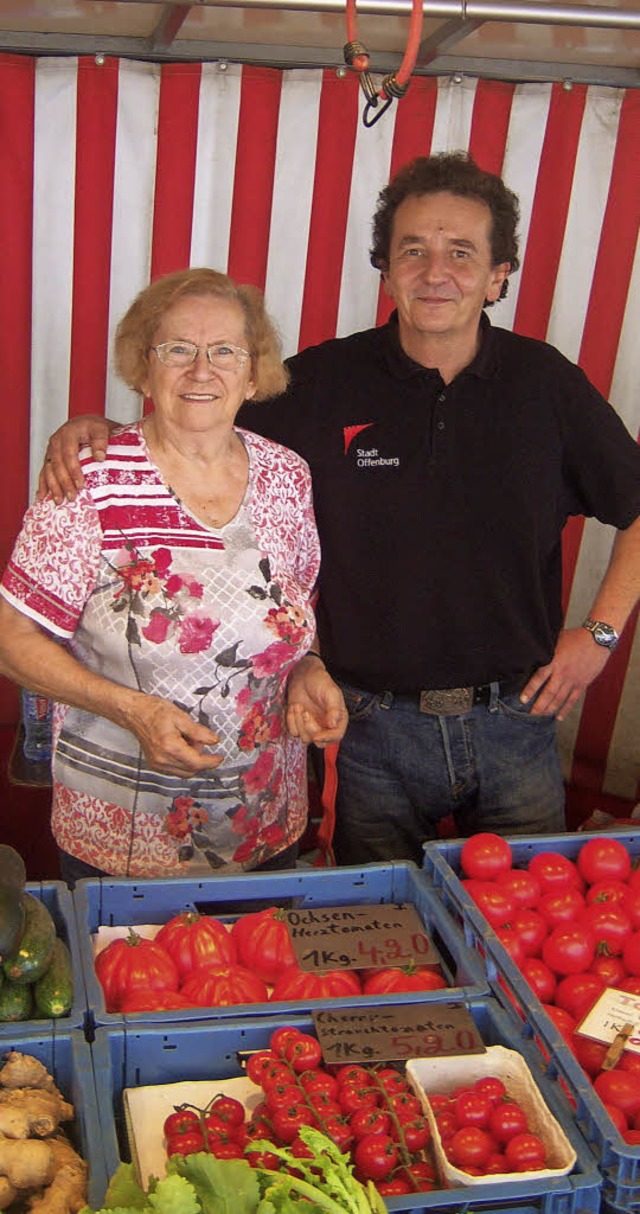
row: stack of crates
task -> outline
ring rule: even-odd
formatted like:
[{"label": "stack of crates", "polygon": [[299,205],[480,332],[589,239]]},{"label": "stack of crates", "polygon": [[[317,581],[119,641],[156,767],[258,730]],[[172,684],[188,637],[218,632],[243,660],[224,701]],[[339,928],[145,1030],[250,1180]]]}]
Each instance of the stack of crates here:
[{"label": "stack of crates", "polygon": [[[557,1071],[569,1095],[576,1124],[592,1150],[603,1177],[603,1208],[610,1214],[636,1214],[640,1208],[640,1147],[627,1144],[613,1124],[587,1076],[498,938],[460,881],[460,855],[464,841],[452,840],[428,845],[425,850],[424,871],[444,905],[463,930],[466,943],[483,959],[487,981],[494,995],[509,1012],[517,1014],[523,1025],[523,1032],[533,1038]],[[526,868],[533,857],[544,852],[557,852],[574,861],[586,841],[603,836],[584,832],[559,836],[515,837],[509,838],[514,868]],[[640,856],[640,831],[625,832],[617,830],[614,837],[625,846],[632,858]]]}]

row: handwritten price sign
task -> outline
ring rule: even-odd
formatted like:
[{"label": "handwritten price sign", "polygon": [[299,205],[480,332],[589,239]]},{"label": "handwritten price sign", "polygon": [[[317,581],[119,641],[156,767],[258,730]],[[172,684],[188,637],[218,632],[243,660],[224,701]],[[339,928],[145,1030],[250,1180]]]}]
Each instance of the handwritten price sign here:
[{"label": "handwritten price sign", "polygon": [[313,1012],[313,1019],[325,1061],[329,1063],[401,1061],[411,1058],[485,1053],[485,1047],[469,1012],[459,1004],[438,1003],[426,1005],[401,1005],[360,1012],[355,1010]]},{"label": "handwritten price sign", "polygon": [[602,994],[576,1029],[578,1033],[606,1044],[611,1044],[627,1024],[633,1027],[633,1033],[626,1039],[625,1048],[635,1053],[640,1053],[640,996],[612,988],[608,988]]},{"label": "handwritten price sign", "polygon": [[416,909],[408,904],[394,905],[362,905],[304,908],[284,912],[297,962],[303,970],[319,970],[402,967],[412,962],[421,966],[438,967],[440,959],[424,928]]}]

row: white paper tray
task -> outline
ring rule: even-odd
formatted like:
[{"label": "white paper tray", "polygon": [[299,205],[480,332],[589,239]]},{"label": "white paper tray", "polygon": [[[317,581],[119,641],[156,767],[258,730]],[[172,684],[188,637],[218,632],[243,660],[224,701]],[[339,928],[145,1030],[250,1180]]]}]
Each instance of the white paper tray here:
[{"label": "white paper tray", "polygon": [[486,1185],[487,1176],[473,1176],[452,1165],[446,1157],[436,1122],[428,1098],[430,1094],[450,1092],[458,1087],[470,1085],[480,1078],[494,1076],[502,1080],[510,1096],[521,1104],[528,1116],[530,1130],[541,1138],[546,1148],[549,1167],[542,1170],[490,1175],[491,1184],[520,1182],[567,1175],[576,1164],[576,1154],[560,1125],[545,1103],[524,1060],[517,1052],[499,1045],[488,1047],[482,1055],[466,1055],[447,1058],[422,1058],[408,1060],[406,1067],[407,1077],[421,1100],[431,1127],[435,1156],[442,1176],[450,1187]]}]

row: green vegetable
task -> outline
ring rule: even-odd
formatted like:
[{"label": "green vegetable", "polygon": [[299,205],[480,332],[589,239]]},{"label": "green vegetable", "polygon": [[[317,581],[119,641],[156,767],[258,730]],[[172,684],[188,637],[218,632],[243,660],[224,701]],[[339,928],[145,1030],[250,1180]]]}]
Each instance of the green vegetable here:
[{"label": "green vegetable", "polygon": [[44,974],[51,962],[56,935],[56,929],[48,909],[42,901],[29,893],[25,893],[23,898],[26,917],[25,925],[18,946],[6,956],[4,963],[4,972],[6,977],[15,982],[24,984],[33,983]]},{"label": "green vegetable", "polygon": [[[265,1142],[252,1142],[251,1150],[267,1149],[278,1155],[285,1167],[293,1167],[302,1174],[302,1178],[280,1171],[253,1169],[243,1160],[220,1160],[208,1153],[202,1152],[184,1157],[174,1156],[167,1165],[167,1177],[152,1184],[146,1195],[135,1179],[132,1165],[122,1164],[112,1179],[101,1214],[200,1214],[386,1214],[385,1203],[371,1182],[365,1187],[354,1178],[352,1165],[327,1136],[312,1127],[302,1126],[299,1136],[313,1152],[313,1159],[298,1159],[287,1150]],[[92,1214],[86,1207],[80,1214]]]},{"label": "green vegetable", "polygon": [[36,1010],[39,1016],[55,1018],[68,1015],[73,1003],[73,980],[71,956],[68,947],[61,938],[55,938],[51,962],[44,973],[33,985]]},{"label": "green vegetable", "polygon": [[12,982],[5,978],[0,991],[0,1022],[16,1022],[30,1019],[33,1014],[33,996],[31,987]]}]

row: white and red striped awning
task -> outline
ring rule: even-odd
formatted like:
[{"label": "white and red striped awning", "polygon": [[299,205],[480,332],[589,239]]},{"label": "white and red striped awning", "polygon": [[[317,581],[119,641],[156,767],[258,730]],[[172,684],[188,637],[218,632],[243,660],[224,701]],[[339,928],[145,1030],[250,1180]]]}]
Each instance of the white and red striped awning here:
[{"label": "white and red striped awning", "polygon": [[[378,192],[396,168],[415,154],[468,148],[483,167],[502,173],[521,199],[523,266],[511,281],[509,299],[493,310],[492,321],[552,342],[581,366],[617,409],[635,437],[640,430],[640,260],[636,256],[640,214],[640,92],[578,85],[512,84],[465,78],[414,78],[407,96],[370,129],[364,129],[356,79],[327,70],[279,70],[222,64],[151,64],[111,59],[37,59],[0,55],[0,331],[3,408],[0,415],[3,473],[0,483],[3,559],[8,555],[48,433],[70,415],[95,410],[126,421],[138,413],[139,403],[114,377],[109,360],[110,334],[129,301],[150,277],[189,264],[209,264],[262,287],[282,332],[286,353],[331,336],[367,327],[388,313],[368,258],[370,222]],[[584,793],[640,798],[640,631],[630,626],[604,674],[561,728],[567,775]],[[608,560],[613,534],[596,523],[575,520],[566,532],[566,599],[569,624],[583,618]]]}]

